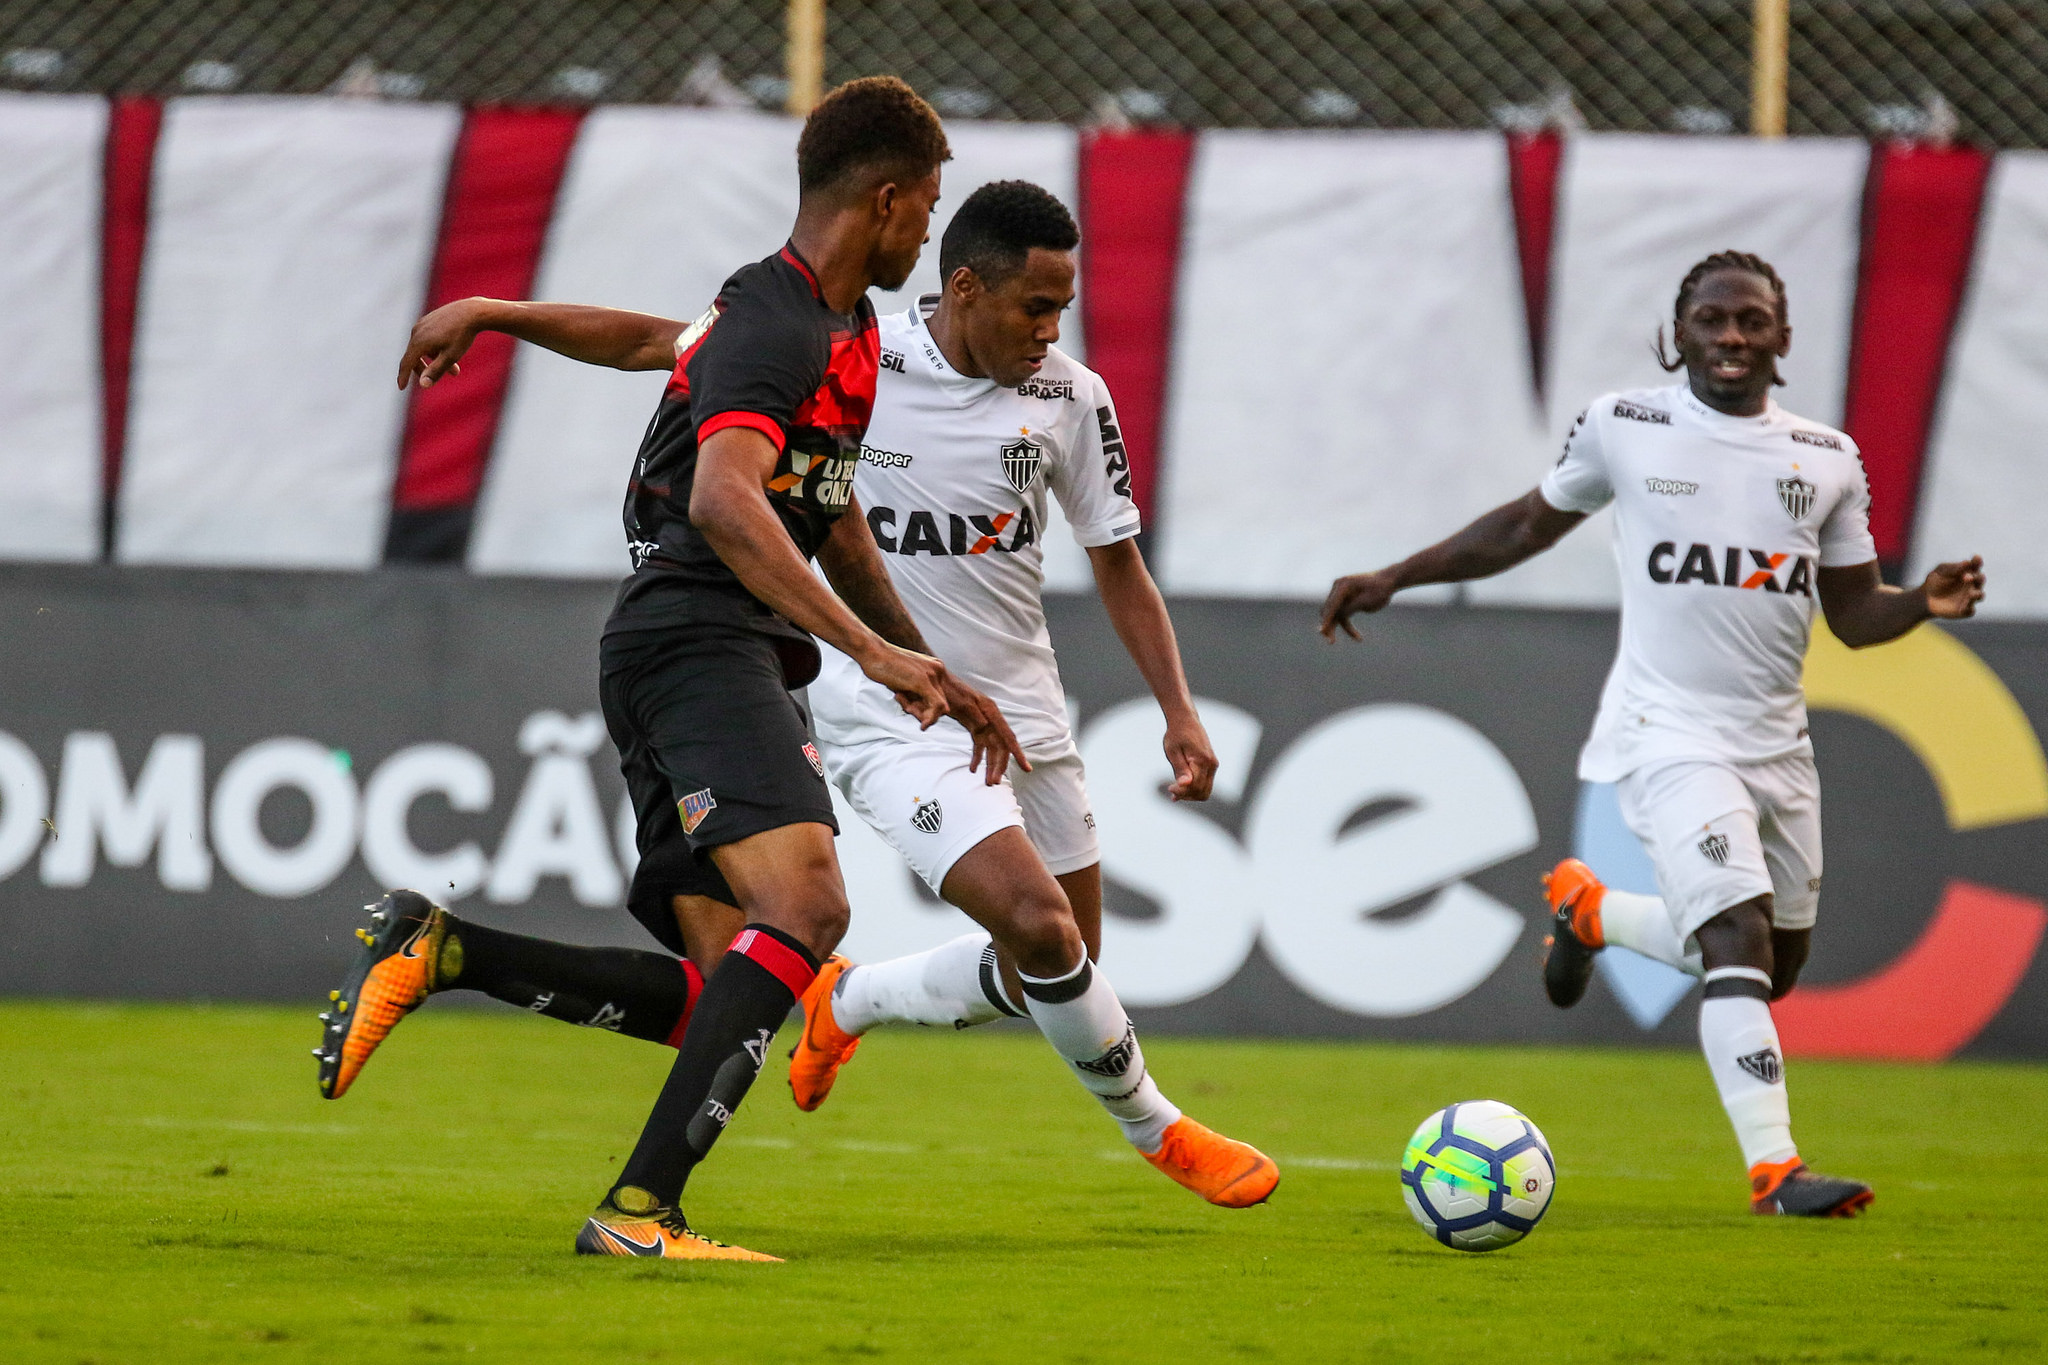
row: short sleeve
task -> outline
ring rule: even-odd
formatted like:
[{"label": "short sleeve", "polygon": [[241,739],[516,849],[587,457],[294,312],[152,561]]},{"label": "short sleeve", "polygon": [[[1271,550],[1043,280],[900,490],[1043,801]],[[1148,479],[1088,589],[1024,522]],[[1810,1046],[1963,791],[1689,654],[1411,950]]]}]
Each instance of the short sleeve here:
[{"label": "short sleeve", "polygon": [[1101,547],[1139,534],[1141,518],[1132,494],[1130,464],[1113,403],[1100,377],[1090,374],[1086,386],[1077,385],[1077,397],[1086,395],[1092,410],[1084,419],[1072,448],[1051,472],[1050,487],[1072,528],[1076,541],[1083,547]]},{"label": "short sleeve", "polygon": [[829,356],[829,341],[811,310],[780,307],[757,284],[733,292],[727,306],[682,364],[689,386],[690,415],[699,440],[724,427],[740,425],[760,430],[781,449],[798,410],[822,385]]},{"label": "short sleeve", "polygon": [[1844,567],[1867,563],[1878,558],[1869,523],[1871,502],[1866,475],[1860,456],[1849,446],[1850,466],[1842,490],[1819,529],[1819,565],[1827,568]]},{"label": "short sleeve", "polygon": [[1592,417],[1597,405],[1579,414],[1568,434],[1562,455],[1540,484],[1540,494],[1547,503],[1557,510],[1585,514],[1595,513],[1612,501],[1614,492],[1599,434],[1599,427]]}]

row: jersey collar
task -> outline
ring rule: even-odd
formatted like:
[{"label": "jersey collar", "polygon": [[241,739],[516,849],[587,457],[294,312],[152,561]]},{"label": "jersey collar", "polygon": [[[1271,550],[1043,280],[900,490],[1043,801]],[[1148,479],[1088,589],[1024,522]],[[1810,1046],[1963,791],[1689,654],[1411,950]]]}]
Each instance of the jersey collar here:
[{"label": "jersey collar", "polygon": [[911,337],[916,351],[922,358],[941,390],[957,403],[963,406],[985,395],[996,387],[991,379],[965,376],[956,370],[946,358],[928,328],[926,318],[921,309],[915,307],[912,311]]},{"label": "jersey collar", "polygon": [[1689,383],[1676,384],[1679,405],[1697,421],[1717,432],[1733,435],[1762,435],[1782,424],[1783,412],[1774,399],[1767,398],[1766,408],[1761,414],[1745,417],[1724,413],[1707,405],[1694,394]]},{"label": "jersey collar", "polygon": [[824,303],[821,286],[814,270],[793,245],[793,240],[785,243],[778,254],[786,262],[798,270],[808,285],[814,297]]}]

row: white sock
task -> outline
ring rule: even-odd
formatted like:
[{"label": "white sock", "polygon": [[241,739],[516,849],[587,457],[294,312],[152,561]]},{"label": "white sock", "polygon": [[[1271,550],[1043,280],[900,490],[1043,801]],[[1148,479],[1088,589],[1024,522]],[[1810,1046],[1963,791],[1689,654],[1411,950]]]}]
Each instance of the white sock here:
[{"label": "white sock", "polygon": [[1684,941],[1678,935],[1662,898],[1608,889],[1603,892],[1600,908],[1602,935],[1606,944],[1626,948],[1697,977],[1703,974],[1703,965],[1697,947],[1688,952]]},{"label": "white sock", "polygon": [[884,1022],[906,1022],[929,1026],[964,1028],[991,1021],[1006,1014],[1021,1017],[1023,1012],[1006,1000],[995,966],[995,950],[988,933],[969,933],[925,952],[847,969],[835,986],[831,1013],[841,1029],[856,1036]]},{"label": "white sock", "polygon": [[1120,1126],[1126,1139],[1145,1154],[1159,1151],[1167,1128],[1182,1115],[1163,1095],[1148,1074],[1132,1023],[1106,978],[1085,957],[1073,971],[1060,978],[1045,980],[1022,976],[1028,1011],[1050,1044],[1068,1064],[1079,1083],[1092,1093]]},{"label": "white sock", "polygon": [[[1740,1143],[1746,1167],[1786,1160],[1797,1155],[1790,1131],[1789,1105],[1778,1035],[1767,1001],[1747,996],[1723,996],[1703,999],[1699,1019],[1701,1045],[1722,1101]],[[1757,968],[1717,968],[1705,978],[1710,983],[1722,979],[1755,979],[1768,988],[1768,975]]]}]

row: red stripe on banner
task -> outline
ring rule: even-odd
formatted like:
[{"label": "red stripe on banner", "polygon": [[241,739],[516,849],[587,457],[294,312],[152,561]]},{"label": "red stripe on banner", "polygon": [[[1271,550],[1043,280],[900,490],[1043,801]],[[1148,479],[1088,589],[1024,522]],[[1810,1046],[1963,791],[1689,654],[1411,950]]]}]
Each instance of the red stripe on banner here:
[{"label": "red stripe on banner", "polygon": [[800,998],[815,978],[816,970],[801,954],[771,935],[752,928],[746,928],[735,939],[727,950],[745,956],[772,974],[790,990],[793,996]]},{"label": "red stripe on banner", "polygon": [[1547,354],[1548,297],[1557,192],[1564,147],[1563,137],[1555,131],[1507,134],[1509,182],[1514,217],[1533,384],[1538,396],[1544,392]]},{"label": "red stripe on banner", "polygon": [[[525,299],[530,293],[565,168],[583,114],[576,110],[484,108],[469,110],[455,150],[436,255],[427,292],[428,309],[468,296]],[[465,516],[453,553],[410,554],[396,523],[388,558],[459,558],[466,537],[466,513],[478,495],[509,382],[514,342],[502,333],[481,335],[463,359],[460,379],[413,392],[392,500],[396,514],[458,508]]]},{"label": "red stripe on banner", "polygon": [[1082,210],[1082,297],[1088,364],[1104,377],[1114,399],[1132,475],[1133,496],[1148,523],[1152,517],[1160,463],[1160,441],[1168,381],[1173,306],[1182,236],[1185,193],[1195,138],[1185,131],[1146,131],[1085,133],[1080,144],[1079,190]]},{"label": "red stripe on banner", "polygon": [[101,269],[101,343],[103,426],[102,556],[112,555],[131,388],[131,371],[139,292],[147,235],[153,161],[162,123],[162,102],[152,98],[126,96],[113,99],[105,147]]},{"label": "red stripe on banner", "polygon": [[1907,557],[1926,449],[1954,326],[1966,284],[1991,158],[1979,150],[1898,144],[1881,148],[1873,155],[1866,192],[1860,273],[1845,405],[1845,429],[1860,446],[1872,493],[1872,528],[1880,560],[1890,572],[1899,569]]}]

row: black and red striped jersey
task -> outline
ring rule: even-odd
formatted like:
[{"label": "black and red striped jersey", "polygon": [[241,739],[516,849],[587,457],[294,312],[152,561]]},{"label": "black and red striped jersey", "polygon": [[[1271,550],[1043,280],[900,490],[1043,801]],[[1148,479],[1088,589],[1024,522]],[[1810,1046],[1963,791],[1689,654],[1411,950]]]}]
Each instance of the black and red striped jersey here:
[{"label": "black and red striped jersey", "polygon": [[753,597],[689,521],[689,504],[700,443],[715,432],[733,426],[751,427],[774,441],[780,453],[765,492],[800,554],[812,558],[850,502],[854,472],[874,401],[879,349],[874,310],[864,295],[850,316],[834,312],[824,300],[814,272],[791,245],[739,270],[726,281],[712,305],[677,340],[677,363],[642,443],[625,501],[624,523],[635,570],[622,586],[606,633],[693,623],[741,623],[808,641],[808,636]]}]

